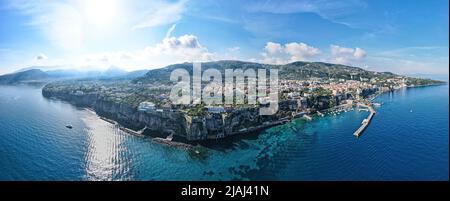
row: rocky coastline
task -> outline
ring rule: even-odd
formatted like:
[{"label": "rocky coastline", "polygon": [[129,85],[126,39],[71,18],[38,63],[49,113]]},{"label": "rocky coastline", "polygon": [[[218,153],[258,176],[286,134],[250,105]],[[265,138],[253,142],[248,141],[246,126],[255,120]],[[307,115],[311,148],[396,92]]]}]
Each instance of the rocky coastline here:
[{"label": "rocky coastline", "polygon": [[[146,133],[157,133],[163,136],[175,135],[180,136],[189,141],[213,140],[224,138],[228,136],[248,133],[257,131],[286,122],[286,119],[291,117],[291,112],[280,112],[275,115],[269,116],[260,116],[258,107],[239,108],[227,113],[210,113],[200,116],[192,116],[184,112],[176,110],[156,110],[143,112],[126,104],[117,103],[109,100],[105,100],[95,93],[87,93],[82,95],[71,92],[56,90],[46,87],[42,88],[42,95],[47,98],[53,98],[71,103],[76,106],[90,108],[96,112],[99,116],[118,122],[122,126],[135,130],[139,130],[146,127]],[[295,107],[294,102],[290,101],[284,101],[280,103],[280,110],[289,110],[289,108]]]}]

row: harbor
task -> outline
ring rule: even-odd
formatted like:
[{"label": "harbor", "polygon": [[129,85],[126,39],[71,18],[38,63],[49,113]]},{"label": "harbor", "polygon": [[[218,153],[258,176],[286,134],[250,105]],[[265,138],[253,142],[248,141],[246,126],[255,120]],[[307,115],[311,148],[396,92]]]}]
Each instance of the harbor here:
[{"label": "harbor", "polygon": [[363,120],[360,127],[355,131],[353,135],[357,137],[359,137],[364,131],[368,126],[376,112],[375,111],[372,107],[372,105],[370,104],[366,105],[362,104],[358,104],[360,105],[358,106],[367,107],[367,109],[370,113],[368,117]]}]

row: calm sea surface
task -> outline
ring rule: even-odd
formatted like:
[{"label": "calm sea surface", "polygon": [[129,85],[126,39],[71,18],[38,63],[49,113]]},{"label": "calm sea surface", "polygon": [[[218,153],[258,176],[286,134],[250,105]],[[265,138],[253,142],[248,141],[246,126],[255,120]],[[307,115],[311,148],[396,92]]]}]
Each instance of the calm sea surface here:
[{"label": "calm sea surface", "polygon": [[[335,116],[330,115],[307,122],[303,120],[296,120],[288,124],[271,128],[257,135],[248,136],[243,139],[234,139],[214,145],[209,145],[205,154],[199,156],[186,151],[153,143],[150,138],[140,138],[124,133],[114,126],[102,120],[92,112],[59,101],[46,99],[42,97],[40,88],[26,87],[0,86],[0,180],[449,180],[449,100],[448,85],[406,89],[381,95],[375,100],[384,104],[379,108],[372,122],[359,140],[352,135],[368,113],[355,110]],[[73,125],[73,129],[66,129],[67,124]]]}]

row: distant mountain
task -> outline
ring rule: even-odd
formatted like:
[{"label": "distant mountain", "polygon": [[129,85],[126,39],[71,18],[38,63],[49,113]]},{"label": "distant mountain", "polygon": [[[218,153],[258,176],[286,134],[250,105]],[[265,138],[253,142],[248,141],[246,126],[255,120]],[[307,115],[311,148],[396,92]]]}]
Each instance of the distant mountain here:
[{"label": "distant mountain", "polygon": [[82,71],[74,69],[56,69],[44,71],[48,67],[40,66],[33,66],[18,70],[13,73],[2,75],[0,77],[0,84],[6,84],[43,83],[49,82],[57,80],[68,79],[109,80],[111,81],[116,80],[131,80],[145,75],[149,70],[140,70],[128,72],[118,67],[113,66],[104,71],[96,70],[86,71]]},{"label": "distant mountain", "polygon": [[[301,80],[313,78],[341,79],[348,80],[367,80],[373,78],[377,78],[383,80],[400,76],[390,72],[380,72],[370,71],[357,67],[319,62],[302,62],[300,61],[282,65],[275,65],[250,62],[227,60],[222,61],[206,62],[202,63],[202,71],[210,68],[214,68],[221,71],[223,76],[225,69],[233,69],[240,68],[244,70],[249,69],[278,69],[279,80]],[[170,80],[170,75],[173,70],[180,68],[187,70],[192,76],[192,63],[182,63],[167,66],[159,69],[149,70],[141,70],[128,72],[118,67],[112,66],[104,71],[82,71],[70,69],[64,69],[44,71],[39,69],[35,69],[27,70],[0,76],[0,84],[9,84],[24,83],[34,81],[43,81],[47,82],[55,80],[66,79],[99,80],[105,80],[109,81],[120,80],[132,80],[133,83],[156,83],[167,84],[172,83]],[[427,84],[431,80],[415,78],[415,83],[425,80]]]},{"label": "distant mountain", "polygon": [[115,66],[112,66],[110,67],[106,70],[102,72],[101,77],[115,77],[122,76],[128,73],[128,72],[120,68]]},{"label": "distant mountain", "polygon": [[66,66],[32,66],[28,67],[22,68],[13,72],[13,73],[17,73],[26,71],[36,69],[38,69],[45,72],[53,70],[67,68]]},{"label": "distant mountain", "polygon": [[120,74],[116,76],[108,77],[102,77],[99,79],[104,80],[132,80],[140,77],[145,76],[145,74],[150,70],[137,70],[135,71],[127,72],[124,74]]},{"label": "distant mountain", "polygon": [[128,73],[125,75],[124,76],[124,77],[131,78],[137,78],[145,75],[149,70],[135,70],[137,71],[132,71]]},{"label": "distant mountain", "polygon": [[[77,70],[69,69],[57,69],[59,70],[54,70],[44,71],[48,74],[53,77],[77,77],[89,75],[89,73],[82,72]],[[98,73],[100,73],[99,71]],[[91,73],[90,75],[92,75]]]},{"label": "distant mountain", "polygon": [[53,77],[60,78],[78,78],[82,79],[89,78],[94,79],[107,78],[123,76],[127,74],[128,72],[118,67],[112,66],[111,67],[105,70],[90,70],[86,71],[74,69],[60,69],[45,71],[46,72]]},{"label": "distant mountain", "polygon": [[30,69],[32,70],[27,70],[16,73],[8,74],[0,76],[0,84],[13,84],[28,83],[33,82],[46,80],[50,78],[50,76],[46,73],[41,70],[37,69]]},{"label": "distant mountain", "polygon": [[105,78],[117,76],[122,74],[123,73],[118,73],[102,71],[98,70],[83,71],[72,69],[57,69],[59,70],[44,71],[53,77],[58,78],[62,78],[83,79],[88,78],[92,79]]},{"label": "distant mountain", "polygon": [[436,80],[447,81],[448,83],[449,79],[449,75],[447,74],[427,74],[419,73],[416,73],[412,74],[408,74],[408,76],[413,77],[425,79],[434,79]]}]

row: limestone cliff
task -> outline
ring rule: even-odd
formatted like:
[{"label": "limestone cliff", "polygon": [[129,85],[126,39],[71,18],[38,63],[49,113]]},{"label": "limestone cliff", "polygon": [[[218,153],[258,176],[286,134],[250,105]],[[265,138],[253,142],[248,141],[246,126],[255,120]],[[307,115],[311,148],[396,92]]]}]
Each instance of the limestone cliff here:
[{"label": "limestone cliff", "polygon": [[[77,106],[92,108],[99,115],[114,120],[127,127],[134,129],[140,129],[146,126],[149,132],[156,132],[160,134],[172,134],[184,137],[190,141],[213,139],[223,138],[227,136],[246,133],[256,131],[276,124],[279,119],[290,114],[281,112],[271,116],[259,116],[259,109],[255,107],[245,108],[241,108],[225,113],[210,113],[200,116],[191,116],[186,113],[175,110],[157,110],[142,112],[133,107],[123,103],[119,103],[103,98],[94,92],[80,94],[75,91],[69,91],[45,86],[42,91],[43,96],[49,98],[54,98],[66,101]],[[290,105],[281,103],[280,110]]]}]

